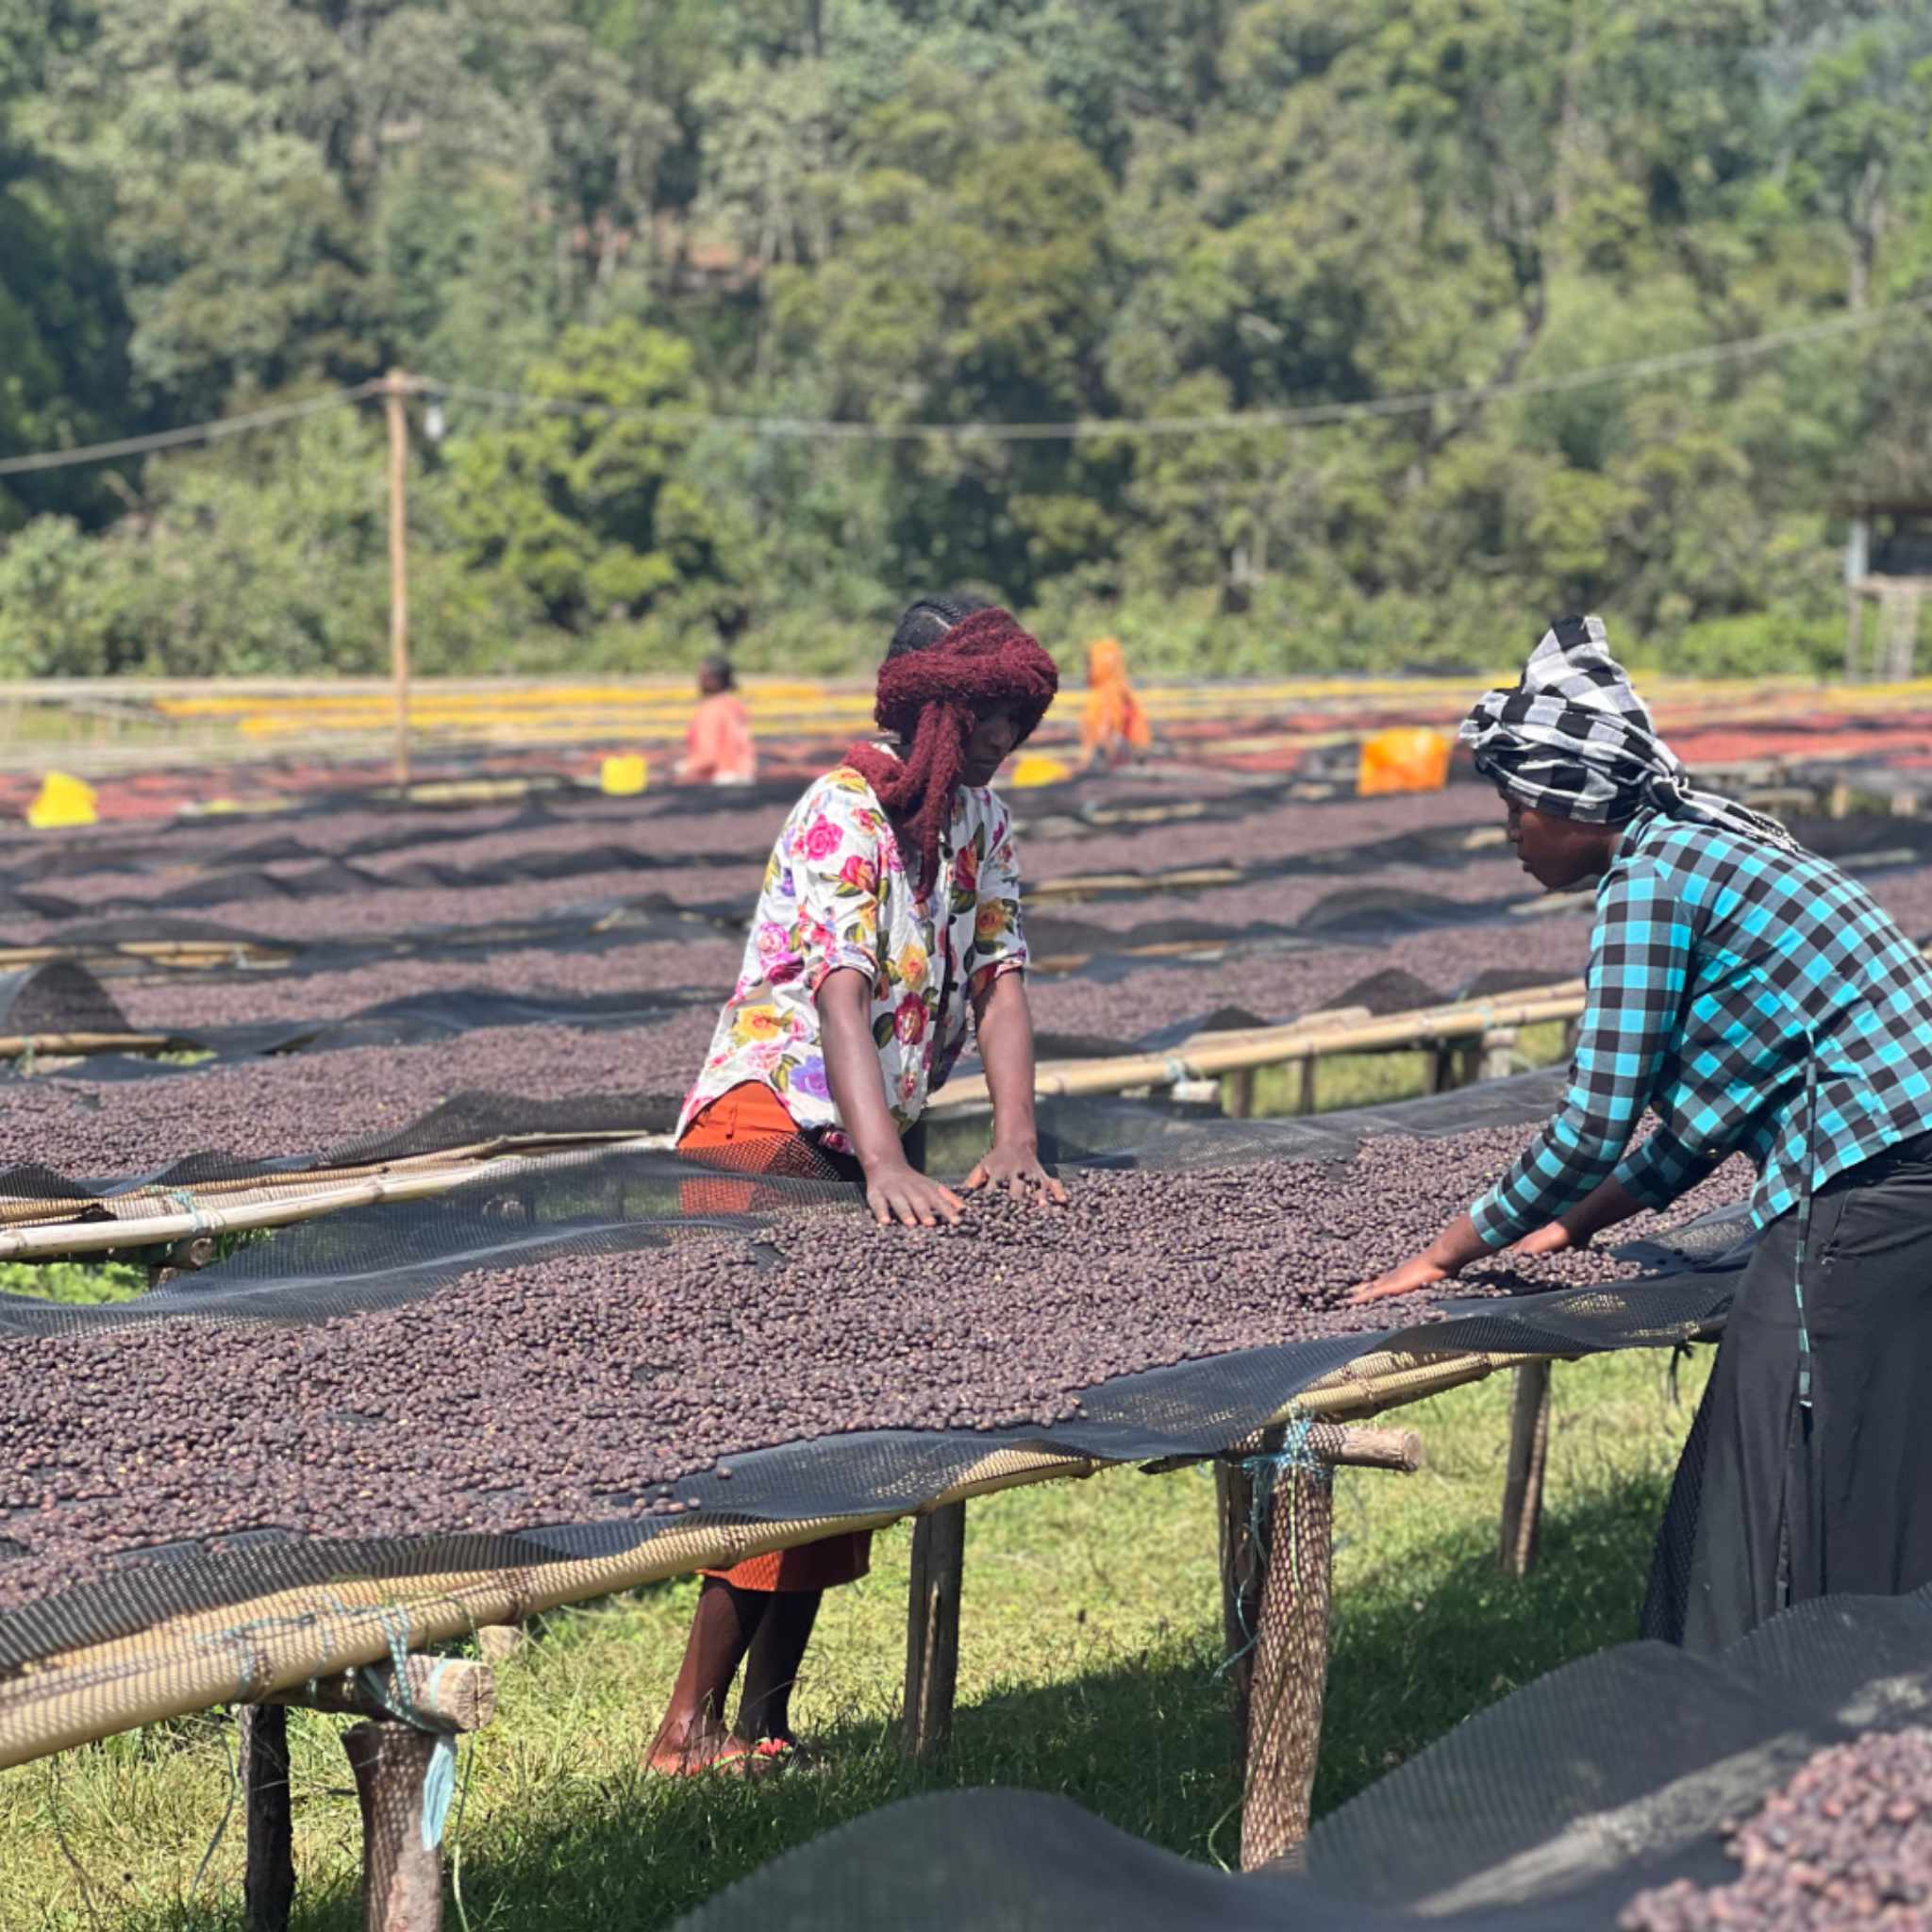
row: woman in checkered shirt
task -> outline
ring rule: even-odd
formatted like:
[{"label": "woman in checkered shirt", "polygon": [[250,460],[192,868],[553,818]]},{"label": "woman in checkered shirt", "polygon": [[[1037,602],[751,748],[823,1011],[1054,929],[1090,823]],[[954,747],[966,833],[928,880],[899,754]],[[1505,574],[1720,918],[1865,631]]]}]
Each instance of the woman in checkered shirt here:
[{"label": "woman in checkered shirt", "polygon": [[[1932,1435],[1913,1420],[1932,1376],[1932,967],[1862,888],[1757,813],[1690,788],[1591,618],[1562,620],[1543,638],[1516,688],[1487,693],[1462,729],[1479,769],[1498,786],[1524,869],[1553,891],[1595,881],[1597,901],[1584,1013],[1565,1104],[1507,1173],[1422,1253],[1357,1293],[1362,1301],[1425,1289],[1501,1247],[1543,1254],[1579,1246],[1641,1209],[1665,1207],[1738,1152],[1758,1169],[1749,1212],[1757,1240],[1735,1294],[1715,1366],[1674,1480],[1644,1607],[1643,1634],[1715,1651],[1789,1604],[1831,1592],[1899,1593],[1932,1580]],[[1646,1110],[1656,1129],[1632,1143]]]}]

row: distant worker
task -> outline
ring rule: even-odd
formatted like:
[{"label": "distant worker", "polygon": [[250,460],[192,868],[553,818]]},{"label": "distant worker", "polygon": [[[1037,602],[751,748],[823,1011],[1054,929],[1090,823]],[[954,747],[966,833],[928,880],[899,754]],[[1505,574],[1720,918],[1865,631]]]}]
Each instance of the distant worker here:
[{"label": "distant worker", "polygon": [[1088,649],[1088,694],[1080,726],[1085,768],[1122,763],[1131,753],[1148,751],[1154,742],[1151,728],[1128,681],[1122,646],[1117,640],[1108,636],[1092,642]]},{"label": "distant worker", "polygon": [[722,656],[713,656],[705,658],[699,669],[700,702],[689,726],[686,756],[677,768],[677,776],[684,782],[746,786],[756,778],[756,753],[745,707],[737,693],[731,663]]}]

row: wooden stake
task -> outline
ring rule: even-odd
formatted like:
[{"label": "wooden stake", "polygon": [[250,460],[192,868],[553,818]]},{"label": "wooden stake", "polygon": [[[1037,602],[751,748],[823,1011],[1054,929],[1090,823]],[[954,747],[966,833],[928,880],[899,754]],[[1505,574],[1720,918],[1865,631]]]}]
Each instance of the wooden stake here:
[{"label": "wooden stake", "polygon": [[400,1680],[392,1665],[375,1666],[367,1673],[354,1671],[331,1675],[276,1694],[273,1701],[332,1713],[386,1719],[403,1711],[455,1732],[465,1733],[479,1729],[492,1718],[495,1707],[494,1674],[485,1662],[411,1654]]},{"label": "wooden stake", "polygon": [[1504,1573],[1521,1577],[1533,1566],[1539,1538],[1550,1422],[1551,1363],[1545,1360],[1527,1363],[1515,1370],[1510,1439],[1502,1512],[1500,1560]]},{"label": "wooden stake", "polygon": [[274,1705],[242,1705],[235,1712],[240,1746],[240,1775],[246,1808],[246,1857],[243,1896],[245,1932],[288,1932],[293,1897],[292,1818],[286,1708]]},{"label": "wooden stake", "polygon": [[518,1657],[529,1647],[531,1640],[527,1629],[521,1624],[487,1624],[477,1630],[476,1639],[479,1655],[484,1662],[492,1665],[504,1664]]},{"label": "wooden stake", "polygon": [[959,1606],[963,1576],[965,1503],[948,1504],[915,1520],[908,1596],[908,1647],[901,1748],[915,1761],[928,1762],[944,1753],[950,1741],[958,1674]]},{"label": "wooden stake", "polygon": [[1518,1034],[1515,1028],[1495,1028],[1482,1036],[1477,1056],[1475,1077],[1484,1080],[1508,1077],[1512,1072]]},{"label": "wooden stake", "polygon": [[1247,1707],[1241,1863],[1245,1872],[1274,1863],[1295,1854],[1307,1835],[1319,1747],[1327,1663],[1332,1550],[1332,1477],[1326,1469],[1279,1466],[1255,1514],[1261,1531],[1258,1548],[1251,1536],[1246,1566],[1251,1579],[1243,1597],[1253,1634],[1245,1690]]},{"label": "wooden stake", "polygon": [[434,1736],[395,1721],[381,1720],[358,1723],[341,1735],[354,1775],[363,1828],[362,1905],[364,1932],[440,1932],[441,1918],[441,1874],[440,1850],[424,1842],[424,1786],[439,1740]]},{"label": "wooden stake", "polygon": [[407,578],[407,473],[408,444],[407,400],[409,391],[408,377],[401,369],[391,370],[385,387],[389,446],[389,525],[391,581],[390,631],[395,709],[394,770],[397,787],[403,791],[409,783],[408,716],[409,666]]},{"label": "wooden stake", "polygon": [[[1245,1787],[1253,1668],[1252,1640],[1258,1622],[1261,1573],[1252,1534],[1254,1479],[1240,1457],[1224,1457],[1215,1463],[1219,1559],[1223,1589],[1224,1641],[1232,1693],[1237,1774]],[[1269,1431],[1278,1447],[1280,1431]]]}]

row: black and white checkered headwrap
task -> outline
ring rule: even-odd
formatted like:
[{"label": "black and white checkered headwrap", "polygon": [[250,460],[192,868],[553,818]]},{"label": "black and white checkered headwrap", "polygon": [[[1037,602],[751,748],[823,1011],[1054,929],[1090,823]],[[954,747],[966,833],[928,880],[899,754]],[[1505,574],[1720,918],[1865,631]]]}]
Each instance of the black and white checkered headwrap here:
[{"label": "black and white checkered headwrap", "polygon": [[1518,803],[1531,809],[1588,823],[1621,824],[1647,808],[1675,818],[1709,824],[1793,851],[1796,843],[1783,825],[1731,800],[1693,789],[1682,761],[1657,734],[1649,712],[1608,650],[1604,624],[1593,616],[1558,619],[1541,639],[1515,688],[1488,691],[1460,727],[1460,738],[1471,745],[1477,769]]}]

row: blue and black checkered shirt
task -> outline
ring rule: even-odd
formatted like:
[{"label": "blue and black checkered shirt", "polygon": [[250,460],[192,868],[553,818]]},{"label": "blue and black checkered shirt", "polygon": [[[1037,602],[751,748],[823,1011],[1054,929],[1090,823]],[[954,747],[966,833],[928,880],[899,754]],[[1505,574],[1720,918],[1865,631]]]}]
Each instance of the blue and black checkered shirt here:
[{"label": "blue and black checkered shirt", "polygon": [[[1556,1218],[1612,1175],[1648,1207],[1662,1207],[1700,1181],[1731,1153],[1745,1152],[1760,1172],[1750,1205],[1760,1227],[1798,1201],[1806,1161],[1807,1058],[1817,1055],[1814,1187],[1894,1143],[1932,1128],[1932,967],[1861,887],[1821,858],[1648,811],[1630,822],[1598,891],[1584,1013],[1565,1104],[1505,1176],[1471,1208],[1476,1230],[1491,1247],[1505,1246]],[[1657,1115],[1657,1131],[1625,1153],[1646,1107]]]}]

